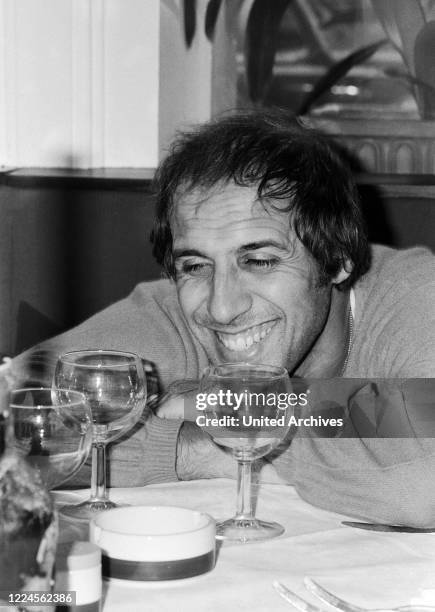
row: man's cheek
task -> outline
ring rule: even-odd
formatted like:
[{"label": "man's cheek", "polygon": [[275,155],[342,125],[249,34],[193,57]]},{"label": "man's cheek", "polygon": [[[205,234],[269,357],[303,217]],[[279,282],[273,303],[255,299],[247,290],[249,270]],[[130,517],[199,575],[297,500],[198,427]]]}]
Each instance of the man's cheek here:
[{"label": "man's cheek", "polygon": [[189,323],[189,325],[193,324],[198,321],[201,302],[198,292],[194,290],[194,288],[184,285],[178,292],[178,298],[181,309],[185,317]]},{"label": "man's cheek", "polygon": [[179,295],[179,303],[182,311],[185,317],[188,321],[190,321],[192,317],[192,309],[190,305],[188,300],[183,299]]}]

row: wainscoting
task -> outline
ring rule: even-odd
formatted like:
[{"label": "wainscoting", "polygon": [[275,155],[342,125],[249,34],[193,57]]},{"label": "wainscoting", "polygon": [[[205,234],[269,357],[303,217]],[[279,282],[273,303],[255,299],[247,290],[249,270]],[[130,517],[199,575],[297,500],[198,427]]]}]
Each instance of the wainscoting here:
[{"label": "wainscoting", "polygon": [[152,173],[146,170],[122,171],[117,169],[116,173],[108,171],[43,171],[21,170],[2,173],[0,189],[0,337],[0,354],[15,354],[43,339],[77,324],[95,312],[126,295],[139,281],[158,278],[161,273],[151,254],[151,246],[148,239],[153,217],[153,203],[149,192]]}]

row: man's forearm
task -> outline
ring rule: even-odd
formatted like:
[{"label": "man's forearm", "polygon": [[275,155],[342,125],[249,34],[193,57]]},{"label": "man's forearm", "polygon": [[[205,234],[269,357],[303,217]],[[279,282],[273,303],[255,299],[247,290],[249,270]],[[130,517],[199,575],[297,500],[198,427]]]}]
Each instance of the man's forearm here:
[{"label": "man's forearm", "polygon": [[189,421],[185,421],[181,427],[179,433],[177,445],[176,471],[179,480],[190,480],[200,478],[204,478],[227,477],[234,478],[236,474],[236,462],[229,453],[223,450],[213,443],[210,437],[195,424]]},{"label": "man's forearm", "polygon": [[[236,478],[237,474],[237,463],[230,452],[215,444],[208,435],[192,422],[185,421],[180,429],[177,446],[176,470],[179,480],[187,480],[205,478],[217,478],[221,477]],[[262,458],[254,461],[254,469],[259,481],[271,483],[280,483],[284,482],[278,475],[274,467],[266,460]]]},{"label": "man's forearm", "polygon": [[339,513],[354,516],[375,522],[422,527],[435,527],[435,519],[435,446],[432,439],[317,439],[302,438],[293,440],[291,447],[273,461],[279,475],[294,485],[300,496],[311,504]]}]

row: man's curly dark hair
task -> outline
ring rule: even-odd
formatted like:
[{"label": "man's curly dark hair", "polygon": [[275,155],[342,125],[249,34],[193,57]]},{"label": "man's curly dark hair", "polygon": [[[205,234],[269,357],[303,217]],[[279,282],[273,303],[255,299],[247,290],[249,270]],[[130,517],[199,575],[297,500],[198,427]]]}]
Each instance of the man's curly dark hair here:
[{"label": "man's curly dark hair", "polygon": [[370,251],[356,188],[351,170],[335,146],[326,137],[311,129],[302,126],[296,119],[276,110],[233,112],[232,113],[180,134],[173,144],[169,154],[157,170],[154,183],[156,198],[156,221],[151,235],[154,256],[170,277],[175,278],[172,248],[171,216],[179,196],[193,189],[205,190],[225,185],[232,182],[240,186],[255,187],[260,201],[283,200],[287,205],[276,207],[287,214],[288,222],[302,243],[318,263],[321,282],[328,282],[346,265],[352,265],[350,276],[341,285],[342,290],[351,286],[370,267]]}]

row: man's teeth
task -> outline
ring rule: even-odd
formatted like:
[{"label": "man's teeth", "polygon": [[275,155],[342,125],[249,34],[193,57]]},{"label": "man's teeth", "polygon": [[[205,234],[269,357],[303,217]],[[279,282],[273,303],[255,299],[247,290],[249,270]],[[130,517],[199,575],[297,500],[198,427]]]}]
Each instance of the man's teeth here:
[{"label": "man's teeth", "polygon": [[226,348],[233,351],[241,351],[249,349],[252,345],[261,341],[269,334],[274,324],[263,324],[251,328],[243,333],[237,334],[229,334],[220,332],[216,332],[219,339]]}]

